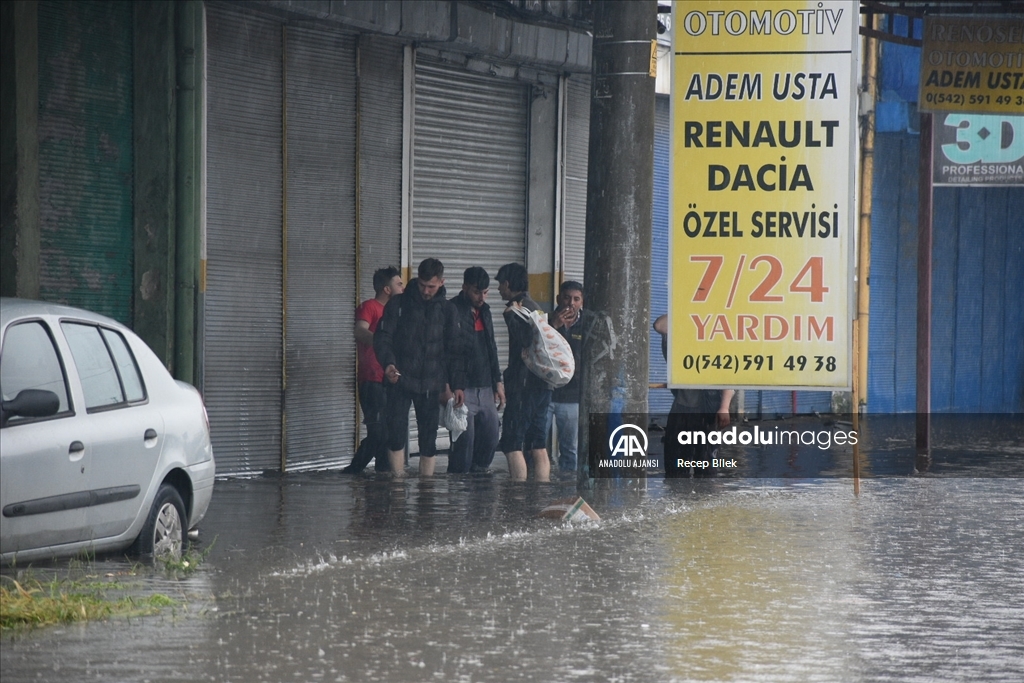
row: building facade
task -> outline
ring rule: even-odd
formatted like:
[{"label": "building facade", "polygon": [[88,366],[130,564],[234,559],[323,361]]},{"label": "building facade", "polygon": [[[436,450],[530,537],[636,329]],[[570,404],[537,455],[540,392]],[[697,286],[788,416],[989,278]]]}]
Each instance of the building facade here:
[{"label": "building facade", "polygon": [[585,3],[516,1],[211,2],[15,2],[3,4],[3,294],[65,302],[102,312],[135,328],[179,378],[198,385],[206,398],[220,474],[343,466],[354,452],[358,431],[353,310],[358,302],[371,296],[375,269],[395,264],[410,278],[423,257],[444,261],[452,295],[459,288],[463,268],[480,264],[492,274],[506,261],[526,263],[535,299],[549,303],[563,276],[583,277],[591,44]]}]

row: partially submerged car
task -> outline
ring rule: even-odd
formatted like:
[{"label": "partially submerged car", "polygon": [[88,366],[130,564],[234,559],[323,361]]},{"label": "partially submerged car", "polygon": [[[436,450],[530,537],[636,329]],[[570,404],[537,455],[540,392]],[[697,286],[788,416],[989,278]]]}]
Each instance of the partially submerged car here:
[{"label": "partially submerged car", "polygon": [[0,562],[20,564],[42,558],[123,550],[142,555],[179,556],[191,529],[196,529],[211,501],[215,470],[207,414],[198,390],[173,378],[150,348],[128,328],[109,318],[80,309],[42,302],[2,297],[0,301],[0,539]]}]

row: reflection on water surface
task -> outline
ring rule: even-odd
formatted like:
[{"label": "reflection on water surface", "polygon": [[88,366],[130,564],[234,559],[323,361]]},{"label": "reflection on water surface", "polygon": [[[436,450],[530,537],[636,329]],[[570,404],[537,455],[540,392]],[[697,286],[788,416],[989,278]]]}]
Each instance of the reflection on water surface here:
[{"label": "reflection on water surface", "polygon": [[[513,484],[501,476],[404,481],[314,473],[218,483],[202,542],[217,541],[195,576],[179,584],[154,571],[140,589],[175,593],[184,605],[155,617],[57,628],[4,636],[2,660],[4,683],[20,680],[281,681],[877,681],[1024,680],[1024,481],[1020,479],[904,478],[866,480],[856,498],[849,480],[742,480],[603,482],[584,495],[604,520],[570,527],[534,517],[547,502],[574,493],[572,484]],[[120,564],[109,559],[98,564],[101,572]]]}]

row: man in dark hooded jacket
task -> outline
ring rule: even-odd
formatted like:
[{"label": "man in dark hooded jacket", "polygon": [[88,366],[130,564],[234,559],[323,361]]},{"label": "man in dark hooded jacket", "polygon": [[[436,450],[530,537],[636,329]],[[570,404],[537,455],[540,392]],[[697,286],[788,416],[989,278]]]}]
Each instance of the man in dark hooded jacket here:
[{"label": "man in dark hooded jacket", "polygon": [[485,269],[475,266],[465,270],[462,291],[451,300],[457,309],[461,336],[460,353],[464,359],[466,380],[465,401],[468,410],[467,429],[452,445],[447,471],[451,473],[484,472],[490,467],[499,439],[499,422],[498,410],[505,402],[504,389],[495,339],[491,310],[486,300],[491,280]]},{"label": "man in dark hooded jacket", "polygon": [[374,337],[374,351],[383,369],[387,392],[387,424],[389,457],[392,472],[397,476],[404,476],[405,444],[408,434],[408,415],[410,404],[415,407],[419,446],[419,469],[421,476],[433,476],[440,407],[439,398],[448,385],[454,393],[456,406],[461,406],[464,400],[464,375],[459,349],[455,306],[446,300],[443,265],[438,259],[427,258],[418,267],[418,278],[412,281],[401,295],[392,297],[387,304]]}]

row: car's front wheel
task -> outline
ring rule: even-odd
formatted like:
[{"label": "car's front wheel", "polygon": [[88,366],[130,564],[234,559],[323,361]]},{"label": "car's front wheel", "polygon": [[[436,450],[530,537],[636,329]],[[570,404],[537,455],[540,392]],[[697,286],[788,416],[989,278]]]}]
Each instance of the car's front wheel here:
[{"label": "car's front wheel", "polygon": [[149,555],[163,559],[179,559],[186,540],[187,522],[184,506],[180,494],[172,485],[164,483],[160,486],[152,507],[141,532],[131,548],[132,554]]}]

